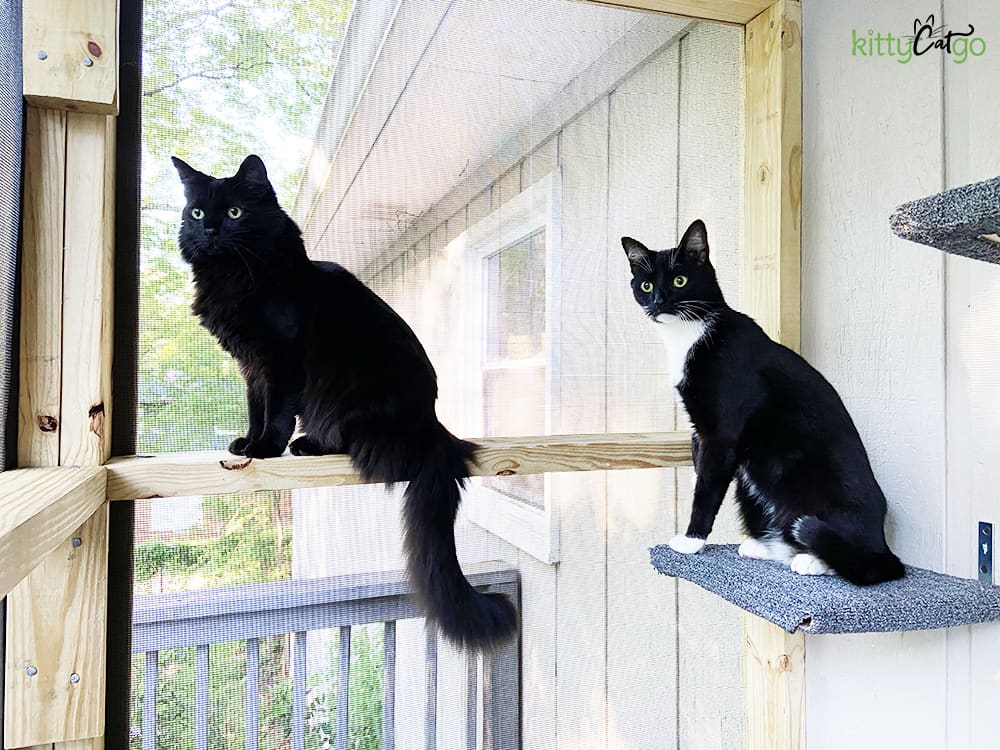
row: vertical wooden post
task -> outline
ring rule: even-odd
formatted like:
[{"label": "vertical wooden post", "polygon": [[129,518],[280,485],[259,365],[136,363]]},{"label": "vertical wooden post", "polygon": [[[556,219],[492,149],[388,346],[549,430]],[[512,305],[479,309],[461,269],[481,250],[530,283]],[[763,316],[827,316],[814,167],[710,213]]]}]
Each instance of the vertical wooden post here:
[{"label": "vertical wooden post", "polygon": [[[38,65],[25,69],[25,94],[33,104],[65,110],[28,108],[26,127],[19,416],[19,466],[102,465],[109,457],[111,392],[114,166],[114,117],[80,112],[113,112],[117,101],[117,1],[111,0],[82,4],[61,0],[35,0],[25,11],[25,55]],[[55,750],[101,750],[104,730],[107,590],[108,512],[106,503],[9,594],[6,625],[4,740],[5,748],[38,747]]]},{"label": "vertical wooden post", "polygon": [[[801,5],[795,0],[780,0],[745,26],[746,119],[744,236],[745,242],[741,271],[741,308],[755,319],[771,337],[797,351],[800,341],[801,98]],[[744,619],[743,673],[744,689],[744,750],[803,750],[805,746],[805,646],[803,634],[790,635],[767,621],[746,613]]]}]

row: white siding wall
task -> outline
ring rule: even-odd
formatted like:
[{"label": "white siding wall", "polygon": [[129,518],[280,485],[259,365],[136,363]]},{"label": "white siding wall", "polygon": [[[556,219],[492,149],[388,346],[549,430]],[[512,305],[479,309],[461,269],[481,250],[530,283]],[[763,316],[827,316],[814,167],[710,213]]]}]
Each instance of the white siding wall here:
[{"label": "white siding wall", "polygon": [[[886,220],[895,205],[950,187],[1000,174],[1000,110],[992,100],[1000,77],[1000,6],[987,0],[936,3],[922,8],[860,0],[832,3],[804,2],[803,317],[803,353],[835,384],[856,421],[890,504],[890,541],[906,562],[975,578],[975,521],[1000,521],[1000,339],[1000,268],[955,257],[893,237]],[[807,642],[807,744],[810,750],[897,747],[919,750],[967,750],[997,745],[996,711],[1000,704],[1000,625],[897,635],[811,637]],[[851,57],[851,29],[908,33],[916,14],[943,13],[945,21],[963,30],[970,21],[989,44],[986,56],[959,65],[932,53],[902,65],[891,59]]]}]

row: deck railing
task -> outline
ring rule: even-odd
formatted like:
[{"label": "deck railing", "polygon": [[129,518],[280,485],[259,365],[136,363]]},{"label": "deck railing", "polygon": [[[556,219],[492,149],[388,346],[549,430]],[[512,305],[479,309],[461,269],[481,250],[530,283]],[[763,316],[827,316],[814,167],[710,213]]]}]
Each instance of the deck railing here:
[{"label": "deck railing", "polygon": [[[208,750],[210,714],[209,681],[211,644],[246,641],[245,748],[258,749],[260,640],[265,637],[292,634],[292,663],[291,750],[304,750],[306,731],[308,633],[312,631],[338,629],[338,642],[335,750],[348,750],[349,689],[341,689],[349,685],[352,626],[383,623],[382,701],[381,750],[395,750],[397,622],[421,616],[410,596],[409,584],[399,572],[314,579],[304,579],[137,597],[134,608],[132,653],[145,653],[144,696],[142,711],[142,750],[156,750],[156,702],[160,650],[195,647],[194,749]],[[467,655],[468,704],[465,710],[465,750],[517,750],[520,745],[519,644],[515,642],[490,655]],[[438,634],[428,627],[425,660],[424,749],[438,749]],[[517,603],[520,588],[516,570],[488,570],[488,564],[469,571],[469,581],[480,591],[505,594]],[[459,740],[440,749],[456,750]],[[463,735],[462,728],[455,729],[455,737]],[[479,732],[480,705],[483,727]]]}]

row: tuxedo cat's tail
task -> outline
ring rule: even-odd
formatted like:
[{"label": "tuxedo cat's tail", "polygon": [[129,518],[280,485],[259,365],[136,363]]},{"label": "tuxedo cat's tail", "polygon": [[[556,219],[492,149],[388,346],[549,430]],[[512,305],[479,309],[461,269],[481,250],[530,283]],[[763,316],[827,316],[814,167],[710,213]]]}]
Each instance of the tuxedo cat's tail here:
[{"label": "tuxedo cat's tail", "polygon": [[442,427],[424,447],[423,462],[405,491],[403,512],[409,576],[417,598],[429,620],[433,620],[447,638],[459,646],[489,651],[517,633],[517,613],[512,601],[500,594],[481,594],[469,584],[460,568],[455,545],[454,524],[461,497],[461,488],[474,454],[474,446],[453,436]]},{"label": "tuxedo cat's tail", "polygon": [[888,548],[883,539],[881,545],[882,549],[872,550],[840,534],[829,524],[815,516],[808,516],[799,520],[794,527],[793,536],[846,580],[858,586],[866,586],[902,578],[905,572],[902,562]]}]

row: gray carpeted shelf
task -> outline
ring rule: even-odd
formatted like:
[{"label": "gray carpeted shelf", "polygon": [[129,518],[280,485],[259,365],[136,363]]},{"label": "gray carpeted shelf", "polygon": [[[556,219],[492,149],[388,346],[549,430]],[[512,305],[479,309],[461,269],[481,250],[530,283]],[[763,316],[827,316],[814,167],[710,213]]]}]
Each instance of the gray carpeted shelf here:
[{"label": "gray carpeted shelf", "polygon": [[956,188],[901,205],[890,215],[890,226],[899,237],[955,254],[993,263],[1000,263],[1000,176],[985,181]]},{"label": "gray carpeted shelf", "polygon": [[1000,588],[907,565],[905,578],[870,587],[857,587],[835,576],[804,576],[790,571],[787,566],[771,561],[752,560],[738,556],[736,545],[707,545],[699,554],[685,555],[662,545],[650,549],[652,566],[662,574],[686,579],[742,608],[775,624],[789,632],[801,631],[812,634],[886,632],[945,628],[1000,620]]}]

